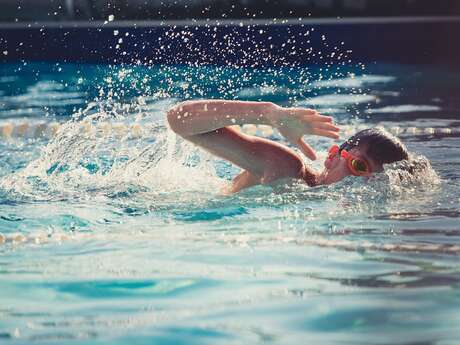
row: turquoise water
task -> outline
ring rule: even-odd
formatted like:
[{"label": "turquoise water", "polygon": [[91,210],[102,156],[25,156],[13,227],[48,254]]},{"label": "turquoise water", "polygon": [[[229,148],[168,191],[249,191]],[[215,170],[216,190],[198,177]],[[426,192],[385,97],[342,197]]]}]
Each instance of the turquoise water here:
[{"label": "turquoise water", "polygon": [[[209,67],[111,66],[31,63],[0,65],[0,124],[13,123],[60,122],[61,130],[54,136],[14,135],[0,140],[0,342],[6,344],[127,344],[298,344],[307,342],[325,344],[458,344],[460,333],[460,231],[459,227],[460,191],[460,139],[454,132],[460,127],[459,72],[440,67],[387,65],[311,67],[307,68],[258,70]],[[335,117],[339,123],[352,131],[368,126],[417,127],[401,136],[411,151],[430,160],[432,167],[414,178],[401,179],[398,166],[388,167],[386,172],[368,181],[351,177],[334,186],[310,188],[298,184],[256,187],[232,196],[223,196],[218,192],[238,170],[181,141],[164,126],[165,110],[179,100],[209,97],[274,101],[281,105],[311,106]],[[313,137],[309,139],[323,159],[331,140]],[[140,128],[142,135],[105,128],[106,124]],[[452,129],[455,134],[428,135],[424,128]],[[282,140],[274,133],[267,133],[273,140]],[[311,163],[319,169],[322,161]]]}]

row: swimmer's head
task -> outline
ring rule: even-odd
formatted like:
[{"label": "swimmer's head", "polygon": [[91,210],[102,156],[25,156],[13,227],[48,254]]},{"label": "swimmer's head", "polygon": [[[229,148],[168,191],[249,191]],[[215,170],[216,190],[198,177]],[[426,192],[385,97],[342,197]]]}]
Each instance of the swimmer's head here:
[{"label": "swimmer's head", "polygon": [[335,146],[329,151],[329,155],[324,164],[325,168],[320,177],[320,184],[331,184],[337,182],[350,175],[361,176],[369,176],[374,173],[383,171],[383,165],[403,160],[409,159],[409,154],[404,144],[393,135],[382,129],[376,128],[361,131],[352,136],[339,147]]}]

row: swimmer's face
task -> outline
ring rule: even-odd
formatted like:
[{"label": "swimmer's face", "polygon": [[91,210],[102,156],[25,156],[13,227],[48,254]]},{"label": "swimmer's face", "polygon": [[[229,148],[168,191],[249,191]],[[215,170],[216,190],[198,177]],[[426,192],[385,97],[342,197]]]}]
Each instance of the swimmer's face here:
[{"label": "swimmer's face", "polygon": [[[331,184],[339,181],[348,176],[357,174],[351,170],[350,165],[346,158],[342,157],[340,153],[338,153],[330,157],[327,158],[324,164],[325,168],[320,177],[321,184]],[[369,171],[365,173],[361,174],[361,176],[368,176],[372,175],[372,172],[377,172],[382,170],[382,166],[375,164],[371,157],[367,157],[363,150],[358,147],[355,147],[349,150],[349,152],[352,156],[360,160],[367,162]]]}]

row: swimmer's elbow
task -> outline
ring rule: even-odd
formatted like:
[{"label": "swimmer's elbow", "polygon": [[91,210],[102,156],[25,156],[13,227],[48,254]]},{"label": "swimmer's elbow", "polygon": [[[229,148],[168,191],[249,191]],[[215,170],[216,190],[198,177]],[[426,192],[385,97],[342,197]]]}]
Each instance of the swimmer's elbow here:
[{"label": "swimmer's elbow", "polygon": [[186,113],[189,106],[189,102],[185,101],[175,105],[167,111],[167,120],[170,128],[177,134],[184,137],[187,135],[185,130],[184,121],[184,114]]},{"label": "swimmer's elbow", "polygon": [[178,114],[176,106],[174,106],[167,111],[166,117],[170,128],[176,133],[178,133],[177,128],[177,120]]}]

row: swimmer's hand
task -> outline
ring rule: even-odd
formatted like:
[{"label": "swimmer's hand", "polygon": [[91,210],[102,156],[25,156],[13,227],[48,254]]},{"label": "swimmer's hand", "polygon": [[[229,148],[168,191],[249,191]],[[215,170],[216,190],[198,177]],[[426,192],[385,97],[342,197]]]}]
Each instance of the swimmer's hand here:
[{"label": "swimmer's hand", "polygon": [[298,147],[309,159],[314,160],[316,159],[316,154],[313,148],[303,140],[303,135],[315,135],[322,136],[334,139],[338,139],[339,128],[332,123],[333,121],[332,117],[319,114],[318,112],[312,109],[304,108],[284,108],[277,106],[276,107],[275,111],[269,115],[269,121],[271,125],[277,129],[282,136],[286,138],[288,142]]}]

